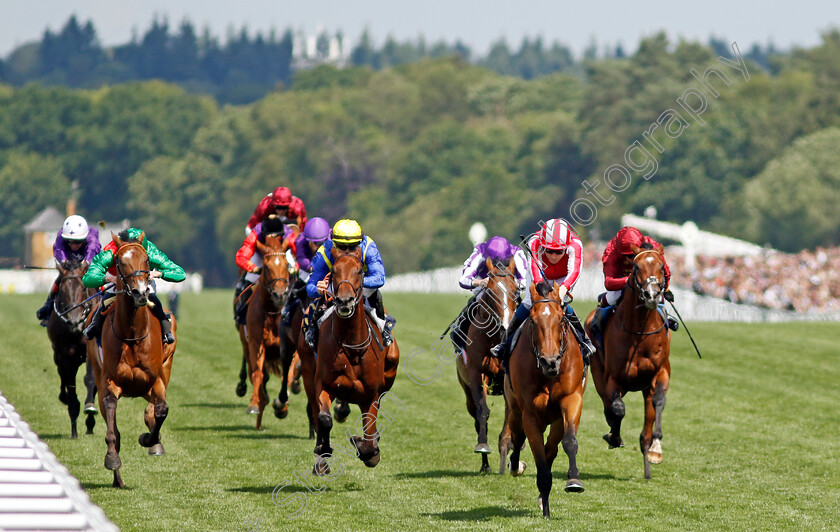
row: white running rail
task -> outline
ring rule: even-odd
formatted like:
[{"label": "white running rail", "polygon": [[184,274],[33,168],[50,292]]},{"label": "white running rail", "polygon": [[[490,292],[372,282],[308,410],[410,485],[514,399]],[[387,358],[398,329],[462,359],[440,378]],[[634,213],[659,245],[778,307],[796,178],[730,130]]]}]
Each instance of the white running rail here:
[{"label": "white running rail", "polygon": [[0,392],[0,531],[49,530],[110,532],[119,530],[105,515],[101,509],[92,503],[80,484],[56,458]]}]

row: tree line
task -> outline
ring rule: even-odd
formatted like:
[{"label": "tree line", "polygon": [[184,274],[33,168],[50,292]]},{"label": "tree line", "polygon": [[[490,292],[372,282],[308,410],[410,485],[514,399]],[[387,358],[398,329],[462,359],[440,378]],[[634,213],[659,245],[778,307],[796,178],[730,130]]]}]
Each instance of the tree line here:
[{"label": "tree line", "polygon": [[[471,249],[466,230],[475,220],[510,239],[533,230],[540,219],[566,215],[575,200],[585,195],[582,183],[603,175],[683,92],[699,83],[690,70],[702,71],[720,56],[714,48],[697,42],[670,42],[663,33],[642,40],[634,54],[599,58],[583,62],[583,73],[559,72],[530,79],[498,73],[457,56],[419,59],[386,68],[321,66],[293,73],[286,89],[274,91],[246,106],[222,106],[214,99],[162,81],[132,82],[85,90],[36,84],[0,89],[0,256],[23,255],[23,224],[47,205],[64,206],[73,181],[78,183],[80,212],[92,220],[128,218],[185,268],[204,273],[210,285],[228,286],[236,276],[233,255],[244,237],[244,226],[260,197],[282,184],[306,201],[308,214],[334,221],[343,215],[355,217],[380,246],[389,273],[459,264]],[[751,79],[718,86],[720,94],[703,113],[704,127],[690,126],[677,138],[658,137],[664,150],[656,153],[658,169],[651,179],[633,179],[582,233],[583,239],[606,238],[618,228],[620,214],[656,206],[660,218],[680,223],[692,219],[703,228],[790,250],[840,243],[838,152],[833,148],[840,134],[840,32],[829,31],[819,46],[779,56],[770,71],[745,58]]]}]

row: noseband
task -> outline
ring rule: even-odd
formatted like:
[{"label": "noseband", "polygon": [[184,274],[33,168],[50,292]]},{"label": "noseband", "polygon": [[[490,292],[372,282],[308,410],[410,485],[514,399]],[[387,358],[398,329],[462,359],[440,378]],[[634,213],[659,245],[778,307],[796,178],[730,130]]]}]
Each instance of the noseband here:
[{"label": "noseband", "polygon": [[[82,276],[77,275],[63,276],[58,280],[59,290],[58,296],[52,305],[57,316],[68,325],[72,326],[76,326],[83,323],[87,318],[93,307],[88,302],[99,294],[95,293],[82,301],[74,304],[62,311],[58,307],[58,302],[62,295],[60,289],[61,284],[69,280],[78,280],[81,282]],[[68,314],[75,309],[82,306],[84,307],[84,311],[80,320],[70,320]]]},{"label": "noseband", "polygon": [[[660,281],[658,277],[654,275],[651,276],[641,282],[638,281],[636,274],[640,270],[639,266],[634,261],[640,256],[647,253],[655,253],[661,259],[661,254],[655,250],[644,250],[638,253],[634,259],[633,274],[632,276],[634,285],[638,293],[638,296],[640,300],[644,301],[644,293],[648,286],[652,284],[656,284],[660,292],[664,289],[664,282]],[[660,267],[664,269],[664,265]]]},{"label": "noseband", "polygon": [[[533,302],[532,307],[542,303],[555,303],[559,304],[563,315],[560,320],[561,324],[561,339],[558,357],[561,361],[564,357],[568,346],[568,342],[566,338],[565,315],[565,304],[555,299],[545,298]],[[540,360],[545,360],[543,354],[540,349],[536,344],[534,331],[532,328],[531,343],[532,352],[536,358],[537,367],[540,368]],[[536,328],[536,324],[529,316],[529,319],[532,323],[532,327]]]},{"label": "noseband", "polygon": [[[115,264],[115,269],[123,285],[123,290],[117,290],[116,293],[130,294],[129,281],[135,277],[148,275],[152,272],[149,270],[141,270],[139,269],[135,270],[127,276],[122,274],[118,260]],[[130,243],[117,250],[117,254],[118,258],[121,258],[127,248],[132,247],[139,247],[147,257],[146,259],[148,263],[148,255],[142,245],[137,243]]]},{"label": "noseband", "polygon": [[[275,283],[281,282],[285,283],[285,287],[281,295],[284,303],[291,288],[291,281],[289,278],[279,277],[271,280],[266,283],[262,281],[262,275],[260,278],[260,284],[267,292],[272,293],[272,288]],[[271,253],[267,253],[263,255],[263,259],[274,256],[285,256],[285,252],[273,252]],[[268,270],[264,267],[264,271]]]}]

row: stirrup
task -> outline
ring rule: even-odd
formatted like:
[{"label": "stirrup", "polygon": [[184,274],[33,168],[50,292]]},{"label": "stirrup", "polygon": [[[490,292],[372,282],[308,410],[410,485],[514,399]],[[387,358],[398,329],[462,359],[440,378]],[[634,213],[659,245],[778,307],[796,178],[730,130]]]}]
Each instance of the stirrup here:
[{"label": "stirrup", "polygon": [[498,344],[491,349],[491,354],[497,358],[501,360],[505,358],[504,356],[507,350],[504,341],[503,343]]}]

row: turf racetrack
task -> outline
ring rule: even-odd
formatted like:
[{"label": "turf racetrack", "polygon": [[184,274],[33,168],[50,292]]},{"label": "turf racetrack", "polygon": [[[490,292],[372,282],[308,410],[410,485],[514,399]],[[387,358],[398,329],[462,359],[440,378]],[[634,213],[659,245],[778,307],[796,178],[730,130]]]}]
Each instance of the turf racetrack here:
[{"label": "turf racetrack", "polygon": [[[539,528],[581,530],[840,530],[840,476],[838,323],[754,324],[689,323],[704,358],[698,360],[683,330],[674,335],[671,354],[672,380],[663,417],[663,464],[653,467],[652,480],[645,481],[638,439],[642,422],[642,401],[639,393],[628,395],[623,434],[627,447],[610,451],[601,437],[608,430],[595,387],[588,383],[579,434],[578,464],[586,491],[578,495],[563,492],[567,462],[562,449],[555,463],[551,525],[544,521],[536,505],[535,469],[529,449],[521,454],[529,467],[523,477],[479,475],[480,458],[472,452],[477,439],[452,365],[444,365],[436,379],[432,345],[467,297],[431,295],[385,295],[386,305],[399,320],[395,332],[402,354],[398,379],[392,391],[405,407],[387,406],[392,422],[380,421],[382,462],[369,470],[360,461],[337,455],[333,478],[326,482],[311,476],[314,443],[308,439],[303,394],[291,396],[290,417],[278,421],[267,407],[263,431],[254,431],[255,417],[246,415],[247,398],[235,397],[241,353],[230,310],[231,291],[206,291],[181,297],[177,349],[168,396],[169,414],[161,432],[167,455],[153,458],[136,441],[145,429],[142,419],[143,399],[120,399],[117,410],[125,491],[111,488],[112,474],[104,469],[104,420],[98,416],[94,436],[85,436],[83,418],[79,418],[80,438],[72,441],[66,407],[58,402],[59,381],[46,334],[33,315],[44,296],[2,295],[0,303],[0,389],[106,513],[122,530],[518,530]],[[490,399],[491,466],[499,468],[495,443],[504,413],[502,397]],[[333,441],[359,417],[356,407],[347,423],[333,427]],[[277,396],[278,378],[268,382],[269,396]],[[578,303],[575,308],[583,317],[594,305]],[[411,370],[415,380],[408,378],[406,362],[413,350]]]}]

